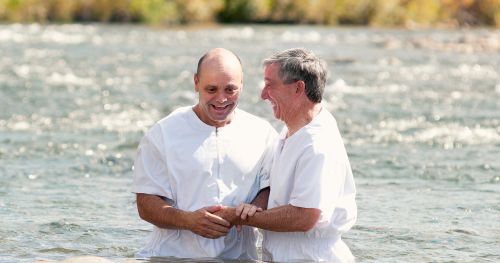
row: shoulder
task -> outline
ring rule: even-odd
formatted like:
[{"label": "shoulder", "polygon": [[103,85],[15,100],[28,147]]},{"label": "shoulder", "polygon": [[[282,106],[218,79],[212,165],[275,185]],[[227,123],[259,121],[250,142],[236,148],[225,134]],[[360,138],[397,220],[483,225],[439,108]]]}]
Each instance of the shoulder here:
[{"label": "shoulder", "polygon": [[184,119],[184,120],[188,119],[190,115],[192,110],[192,106],[184,106],[186,107],[181,107],[174,110],[169,114],[165,117],[157,122],[157,124],[162,126],[167,125],[171,124],[170,123],[179,121]]},{"label": "shoulder", "polygon": [[316,116],[310,124],[305,127],[304,131],[304,135],[311,138],[315,142],[330,141],[329,145],[334,142],[337,143],[341,140],[341,136],[338,127],[337,122],[333,115],[330,112],[323,108],[321,112]]},{"label": "shoulder", "polygon": [[190,105],[185,107],[177,108],[165,117],[154,124],[148,131],[145,135],[151,139],[154,139],[155,141],[163,136],[164,134],[173,129],[177,129],[181,128],[188,122],[190,114],[191,109]]},{"label": "shoulder", "polygon": [[301,142],[300,144],[304,146],[304,151],[312,155],[327,155],[333,157],[337,160],[342,160],[347,158],[345,151],[345,147],[335,119],[332,114],[323,109],[323,113],[309,125],[299,134],[298,138]]},{"label": "shoulder", "polygon": [[183,130],[190,125],[189,124],[193,122],[193,112],[191,106],[181,107],[176,109],[169,114],[165,117],[157,122],[151,129],[158,129],[164,132],[172,131],[177,130]]}]

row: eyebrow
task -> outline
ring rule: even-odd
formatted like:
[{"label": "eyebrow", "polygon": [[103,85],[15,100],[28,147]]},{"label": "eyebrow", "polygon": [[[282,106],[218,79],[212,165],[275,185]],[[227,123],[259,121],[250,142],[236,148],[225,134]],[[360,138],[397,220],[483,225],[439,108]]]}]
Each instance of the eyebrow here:
[{"label": "eyebrow", "polygon": [[[229,84],[221,88],[225,89],[230,88],[234,89],[238,89],[239,87],[237,85]],[[218,89],[219,87],[220,86],[209,84],[208,84],[203,88],[208,89]]]}]

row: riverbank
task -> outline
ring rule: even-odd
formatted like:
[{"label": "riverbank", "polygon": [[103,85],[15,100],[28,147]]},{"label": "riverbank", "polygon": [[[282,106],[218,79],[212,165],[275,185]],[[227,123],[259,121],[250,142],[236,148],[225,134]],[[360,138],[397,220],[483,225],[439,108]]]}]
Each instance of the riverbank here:
[{"label": "riverbank", "polygon": [[372,0],[338,0],[334,1],[326,0],[297,0],[293,1],[277,0],[235,0],[231,1],[215,0],[184,0],[75,0],[71,1],[61,0],[0,0],[0,21],[19,23],[72,23],[93,22],[116,23],[140,23],[160,25],[179,25],[209,23],[221,23],[306,24],[329,25],[354,25],[394,27],[424,27],[445,26],[449,27],[480,26],[500,27],[500,0],[463,0],[459,1],[445,0]]}]

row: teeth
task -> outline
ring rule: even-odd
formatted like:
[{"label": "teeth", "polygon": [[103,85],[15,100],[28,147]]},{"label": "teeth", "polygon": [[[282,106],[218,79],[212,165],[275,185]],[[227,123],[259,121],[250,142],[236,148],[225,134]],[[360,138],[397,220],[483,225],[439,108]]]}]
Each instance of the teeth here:
[{"label": "teeth", "polygon": [[218,110],[220,110],[224,109],[228,107],[228,105],[227,105],[220,107],[214,105],[213,107]]}]

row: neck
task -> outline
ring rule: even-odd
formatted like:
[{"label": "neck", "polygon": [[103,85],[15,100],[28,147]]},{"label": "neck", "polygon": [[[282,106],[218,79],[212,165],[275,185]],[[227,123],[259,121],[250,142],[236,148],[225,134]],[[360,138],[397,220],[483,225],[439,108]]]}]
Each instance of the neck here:
[{"label": "neck", "polygon": [[294,118],[285,122],[288,131],[287,133],[287,137],[291,136],[303,127],[310,123],[317,114],[321,111],[322,107],[320,103],[314,103],[308,101],[308,102],[304,103],[298,107],[299,111],[294,115]]},{"label": "neck", "polygon": [[225,120],[219,121],[212,120],[204,114],[202,110],[200,108],[199,104],[196,104],[196,105],[192,107],[192,109],[199,119],[206,124],[214,127],[217,128],[223,127],[230,123],[234,115],[234,111],[230,113],[230,114]]}]

